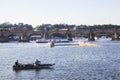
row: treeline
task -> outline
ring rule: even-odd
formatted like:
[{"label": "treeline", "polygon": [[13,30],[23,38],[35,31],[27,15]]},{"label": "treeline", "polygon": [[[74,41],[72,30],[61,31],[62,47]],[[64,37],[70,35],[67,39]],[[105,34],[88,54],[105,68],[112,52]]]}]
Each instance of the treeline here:
[{"label": "treeline", "polygon": [[0,29],[6,30],[9,29],[17,28],[21,28],[29,30],[33,30],[33,29],[32,25],[22,23],[14,24],[7,22],[0,24]]},{"label": "treeline", "polygon": [[53,24],[55,25],[47,24],[43,24],[36,27],[38,29],[42,29],[46,27],[46,28],[50,30],[54,30],[58,29],[67,28],[75,30],[86,29],[100,29],[104,30],[109,29],[120,29],[120,25],[104,24],[105,25],[92,25],[94,26],[88,25],[75,25],[61,24]]},{"label": "treeline", "polygon": [[[67,29],[68,28],[72,30],[88,29],[104,29],[102,30],[111,29],[120,29],[120,25],[105,24],[103,25],[92,25],[94,26],[88,25],[76,25],[62,24],[53,24],[55,25],[49,24],[43,24],[41,25],[40,25],[34,28],[34,29],[41,30],[46,30],[44,29],[51,30],[56,30],[66,28]],[[9,29],[14,28],[24,28],[28,30],[33,30],[33,26],[31,25],[22,23],[14,24],[7,22],[0,24],[0,29],[4,29],[9,28]]]},{"label": "treeline", "polygon": [[68,28],[74,28],[76,26],[74,25],[62,24],[53,24],[55,25],[49,24],[43,24],[38,26],[34,29],[41,30],[46,30],[44,29],[50,30],[54,30],[52,31],[62,29],[65,28],[63,29]]}]

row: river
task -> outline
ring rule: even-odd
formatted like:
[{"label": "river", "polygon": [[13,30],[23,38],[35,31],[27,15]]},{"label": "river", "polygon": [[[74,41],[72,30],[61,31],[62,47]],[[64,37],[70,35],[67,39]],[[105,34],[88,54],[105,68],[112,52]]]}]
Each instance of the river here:
[{"label": "river", "polygon": [[[119,41],[101,40],[97,40],[99,41],[91,42],[92,43],[100,46],[80,46],[76,45],[62,46],[56,46],[52,48],[46,47],[45,44],[35,43],[36,42],[24,43],[11,42],[9,43],[0,43],[0,80],[120,80],[120,43]],[[52,69],[34,70],[25,70],[17,71],[17,72],[12,69],[14,62],[18,59],[20,63],[34,63],[35,59],[39,59],[42,63],[55,63],[55,64]]]}]

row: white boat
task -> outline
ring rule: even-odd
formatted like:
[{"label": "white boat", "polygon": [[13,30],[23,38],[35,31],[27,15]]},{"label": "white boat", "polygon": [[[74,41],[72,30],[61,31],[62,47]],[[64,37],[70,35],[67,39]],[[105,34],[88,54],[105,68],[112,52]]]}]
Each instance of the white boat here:
[{"label": "white boat", "polygon": [[36,43],[46,43],[51,42],[58,43],[62,43],[71,42],[67,39],[38,39],[37,38]]},{"label": "white boat", "polygon": [[62,43],[71,42],[67,39],[51,39],[49,40],[55,43]]},{"label": "white boat", "polygon": [[47,43],[51,40],[43,39],[38,39],[37,38],[36,43]]}]

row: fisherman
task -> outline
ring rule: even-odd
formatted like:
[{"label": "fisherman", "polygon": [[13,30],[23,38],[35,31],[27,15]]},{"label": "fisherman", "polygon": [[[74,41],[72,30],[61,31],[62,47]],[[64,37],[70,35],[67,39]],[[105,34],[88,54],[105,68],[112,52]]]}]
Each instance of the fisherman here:
[{"label": "fisherman", "polygon": [[36,65],[40,65],[41,63],[37,58],[35,62]]},{"label": "fisherman", "polygon": [[15,65],[18,66],[19,64],[18,60],[16,60]]}]

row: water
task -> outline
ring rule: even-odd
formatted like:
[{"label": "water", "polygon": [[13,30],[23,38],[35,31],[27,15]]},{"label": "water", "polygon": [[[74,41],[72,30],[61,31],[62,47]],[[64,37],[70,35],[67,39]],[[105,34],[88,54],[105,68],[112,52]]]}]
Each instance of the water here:
[{"label": "water", "polygon": [[[109,41],[105,41],[104,40],[100,41],[97,41],[92,43],[99,45],[99,47],[81,46],[57,46],[53,48],[46,47],[45,44],[41,44],[33,42],[27,43],[14,43],[16,42],[10,43],[0,43],[0,80],[120,80],[120,42],[118,41],[114,41],[114,42],[107,40]],[[55,63],[55,65],[53,67],[53,69],[35,70],[23,70],[16,72],[17,71],[13,71],[12,66],[17,59],[22,63],[32,63],[36,60],[34,59],[38,59],[43,63]]]}]

